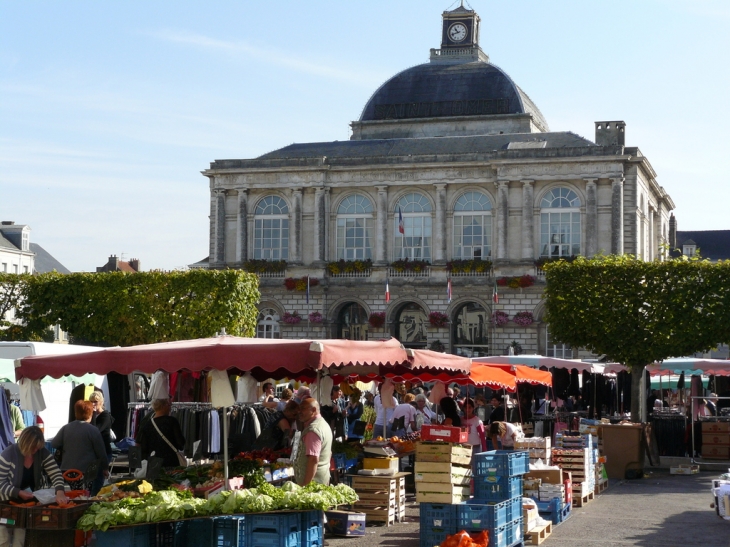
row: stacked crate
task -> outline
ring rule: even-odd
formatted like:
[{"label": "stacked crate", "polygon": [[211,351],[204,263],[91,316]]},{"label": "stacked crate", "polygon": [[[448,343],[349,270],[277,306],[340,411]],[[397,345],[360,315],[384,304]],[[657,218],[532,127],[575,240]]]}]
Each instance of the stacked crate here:
[{"label": "stacked crate", "polygon": [[414,467],[416,491],[416,501],[420,503],[438,503],[453,504],[469,498],[470,494],[471,474],[470,468],[472,451],[471,446],[453,443],[437,442],[418,442],[416,446],[416,462]]},{"label": "stacked crate", "polygon": [[526,438],[520,441],[516,441],[514,446],[516,450],[526,451],[529,453],[530,463],[535,464],[539,458],[548,467],[551,463],[551,442],[550,437],[543,438],[541,437],[534,437],[532,438]]},{"label": "stacked crate", "polygon": [[562,442],[563,446],[573,446],[573,448],[554,448],[553,453],[553,462],[564,470],[572,472],[572,497],[574,505],[581,506],[594,497],[596,483],[594,457],[594,452],[590,435],[583,436],[571,438],[563,437]]},{"label": "stacked crate", "polygon": [[709,459],[721,459],[725,460],[730,459],[730,422],[726,421],[706,421],[702,423],[702,457]]},{"label": "stacked crate", "polygon": [[490,545],[500,547],[521,544],[523,539],[522,500],[522,477],[529,469],[529,453],[524,451],[503,451],[495,450],[475,455],[472,463],[474,478],[474,499],[467,503],[460,505],[457,514],[460,529],[473,530],[477,527],[488,530],[490,538]]},{"label": "stacked crate", "polygon": [[352,477],[352,488],[358,493],[359,499],[352,507],[354,511],[366,514],[367,521],[378,522],[383,522],[387,525],[403,519],[405,515],[405,477],[374,476],[357,475]]}]

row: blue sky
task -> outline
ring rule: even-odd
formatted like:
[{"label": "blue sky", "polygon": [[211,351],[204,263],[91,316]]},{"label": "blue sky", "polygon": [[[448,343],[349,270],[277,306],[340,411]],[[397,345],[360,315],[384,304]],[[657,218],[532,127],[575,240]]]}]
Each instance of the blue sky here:
[{"label": "blue sky", "polygon": [[[143,269],[183,267],[208,255],[209,182],[200,173],[214,159],[254,157],[294,142],[348,140],[349,125],[378,86],[398,71],[427,61],[430,48],[440,46],[440,13],[451,6],[449,0],[291,1],[268,2],[0,1],[0,218],[32,226],[31,241],[38,242],[72,271],[92,271],[112,254],[141,259]],[[571,131],[592,139],[596,120],[625,120],[627,146],[638,146],[654,166],[660,182],[675,200],[679,230],[729,229],[726,160],[730,138],[724,123],[730,89],[730,3],[725,0],[563,0],[552,2],[534,0],[473,0],[470,4],[482,17],[481,45],[494,63],[506,71],[538,105],[553,131]]]}]

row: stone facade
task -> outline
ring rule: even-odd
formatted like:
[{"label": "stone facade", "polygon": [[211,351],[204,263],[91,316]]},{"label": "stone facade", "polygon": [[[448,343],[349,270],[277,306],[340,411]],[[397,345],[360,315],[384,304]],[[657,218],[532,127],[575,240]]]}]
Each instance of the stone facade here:
[{"label": "stone facade", "polygon": [[[408,89],[417,88],[420,104],[442,105],[451,100],[449,89],[459,89],[459,82],[500,80],[479,104],[500,101],[514,110],[493,115],[411,118],[401,110],[398,119],[367,119],[366,115],[353,123],[351,141],[293,145],[252,160],[215,160],[203,174],[210,180],[210,268],[242,268],[249,259],[286,259],[286,271],[261,277],[262,308],[272,319],[296,311],[305,319],[296,325],[282,324],[266,333],[287,338],[355,337],[367,339],[395,336],[408,345],[426,348],[438,339],[449,351],[472,355],[503,354],[510,343],[517,342],[524,352],[563,356],[562,347],[549,344],[541,296],[545,284],[535,259],[576,254],[631,253],[650,261],[658,257],[667,237],[672,200],[658,183],[652,166],[637,148],[626,147],[624,122],[596,122],[596,143],[567,132],[550,132],[541,114],[527,96],[482,56],[460,55],[442,43],[452,67],[448,86],[428,63],[403,72],[380,88],[364,111],[385,112],[377,101],[405,104],[398,87],[406,78]],[[326,266],[354,252],[373,261],[366,273],[331,275]],[[449,273],[448,264],[452,259],[489,259],[493,266],[486,272]],[[431,264],[420,274],[396,271],[390,264],[403,255],[419,255]],[[511,322],[495,327],[491,316],[497,309],[509,315],[528,310],[536,320],[528,327]],[[535,285],[520,288],[498,287],[499,301],[493,303],[493,293],[498,277],[534,275]],[[305,292],[285,289],[284,278],[307,278],[319,281],[309,289],[309,304]],[[431,327],[427,317],[430,312],[447,313],[450,323],[444,328]],[[374,312],[386,312],[386,325],[372,328],[366,320]],[[321,311],[325,320],[320,325],[307,322],[307,313]],[[354,214],[346,207],[359,200],[361,210]],[[390,289],[390,303],[385,302],[386,282]],[[469,106],[471,98],[463,95],[457,98]],[[451,276],[451,302],[446,293]],[[469,243],[476,233],[479,244]]]}]

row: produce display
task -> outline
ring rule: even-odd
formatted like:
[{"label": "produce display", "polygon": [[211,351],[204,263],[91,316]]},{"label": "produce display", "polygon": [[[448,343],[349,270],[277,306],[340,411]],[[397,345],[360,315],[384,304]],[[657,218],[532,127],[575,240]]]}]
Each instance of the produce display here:
[{"label": "produce display", "polygon": [[485,530],[480,531],[471,535],[463,530],[455,534],[448,536],[438,547],[489,547],[489,533]]},{"label": "produce display", "polygon": [[323,510],[337,505],[354,503],[359,498],[353,489],[343,484],[327,486],[314,482],[305,487],[300,487],[291,482],[287,482],[279,488],[264,482],[257,488],[221,492],[206,500],[193,497],[191,492],[184,490],[169,490],[149,492],[141,497],[128,497],[108,502],[94,503],[78,521],[77,528],[86,531],[97,529],[104,531],[111,527],[176,520],[187,518],[285,510]]}]

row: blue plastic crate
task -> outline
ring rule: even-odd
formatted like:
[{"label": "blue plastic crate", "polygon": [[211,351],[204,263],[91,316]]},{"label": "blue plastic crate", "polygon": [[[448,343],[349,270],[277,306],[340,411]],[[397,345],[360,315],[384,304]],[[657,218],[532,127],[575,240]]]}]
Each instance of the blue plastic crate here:
[{"label": "blue plastic crate", "polygon": [[522,517],[522,497],[517,497],[512,499],[507,502],[507,514],[506,521],[510,522],[518,518]]},{"label": "blue plastic crate", "polygon": [[175,547],[198,547],[201,545],[213,545],[214,519],[207,518],[205,519],[198,519],[188,520],[180,522],[176,530],[176,534]]},{"label": "blue plastic crate", "polygon": [[301,532],[287,532],[283,531],[279,533],[268,531],[261,531],[259,532],[248,532],[246,539],[246,545],[253,547],[301,547]]},{"label": "blue plastic crate", "polygon": [[108,530],[104,532],[100,531],[94,532],[96,540],[96,545],[107,547],[150,547],[150,525],[139,525],[122,528]]},{"label": "blue plastic crate", "polygon": [[213,540],[211,544],[214,547],[245,547],[247,530],[246,526],[246,522],[247,516],[225,517],[217,517],[213,519]]},{"label": "blue plastic crate", "polygon": [[551,521],[555,526],[561,522],[560,518],[560,514],[563,508],[563,503],[561,499],[557,497],[548,502],[544,502],[536,501],[539,514],[543,519]]},{"label": "blue plastic crate", "polygon": [[348,470],[352,469],[358,466],[359,460],[358,462],[358,458],[353,458],[349,459],[346,459],[345,464],[345,469]]},{"label": "blue plastic crate", "polygon": [[319,528],[310,528],[301,532],[301,547],[323,547],[324,543],[323,530]]},{"label": "blue plastic crate", "polygon": [[457,527],[459,531],[463,529],[468,531],[490,529],[505,525],[509,520],[507,515],[508,509],[508,505],[511,505],[511,500],[502,502],[489,504],[470,502],[457,505]]},{"label": "blue plastic crate", "polygon": [[299,532],[302,526],[301,519],[301,513],[296,513],[278,513],[250,514],[246,515],[246,527],[249,532],[266,531],[273,531],[278,533]]},{"label": "blue plastic crate", "polygon": [[526,451],[516,451],[495,450],[491,451],[474,454],[472,463],[473,465],[473,472],[475,476],[513,476],[525,474],[529,469],[529,453]]},{"label": "blue plastic crate", "polygon": [[421,528],[425,527],[439,529],[451,529],[456,526],[457,518],[457,511],[458,505],[446,504],[424,503],[420,503],[419,510]]},{"label": "blue plastic crate", "polygon": [[505,501],[522,495],[522,476],[481,476],[473,478],[474,490],[474,502],[480,502]]},{"label": "blue plastic crate", "polygon": [[419,547],[434,547],[440,545],[445,540],[447,536],[451,535],[457,532],[457,530],[434,530],[426,529],[422,526],[419,533]]},{"label": "blue plastic crate", "polygon": [[346,466],[347,459],[344,453],[334,453],[332,456],[334,460],[335,466],[338,469],[344,469]]},{"label": "blue plastic crate", "polygon": [[563,522],[570,516],[572,508],[572,504],[570,503],[564,503],[562,507],[558,513],[558,523],[562,523]]},{"label": "blue plastic crate", "polygon": [[149,547],[175,547],[176,533],[179,523],[177,522],[164,522],[160,523],[149,525]]},{"label": "blue plastic crate", "polygon": [[520,544],[523,540],[523,519],[524,518],[520,517],[512,521],[506,525],[506,540],[508,546],[512,546],[516,544]]}]

